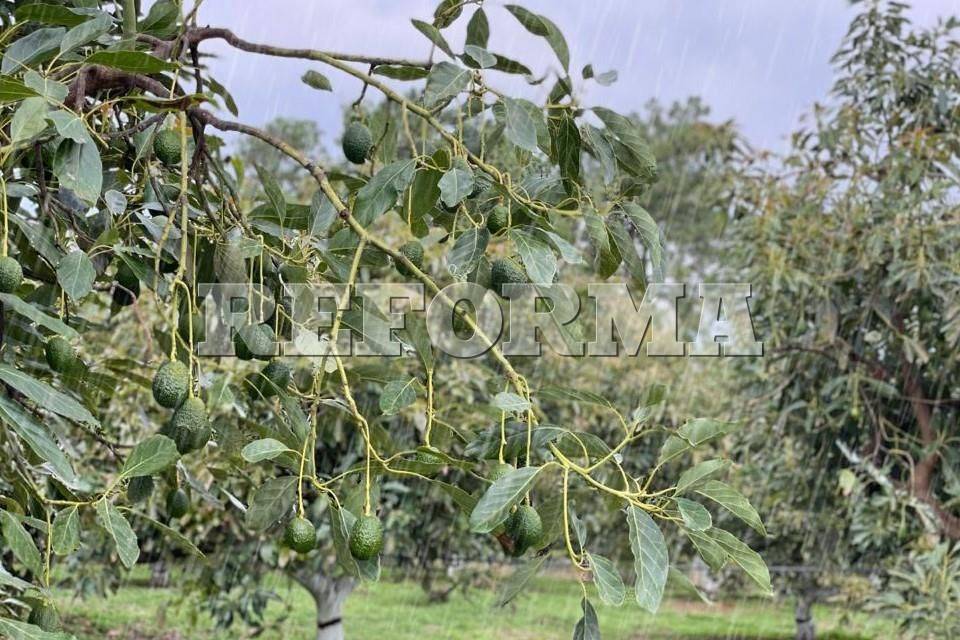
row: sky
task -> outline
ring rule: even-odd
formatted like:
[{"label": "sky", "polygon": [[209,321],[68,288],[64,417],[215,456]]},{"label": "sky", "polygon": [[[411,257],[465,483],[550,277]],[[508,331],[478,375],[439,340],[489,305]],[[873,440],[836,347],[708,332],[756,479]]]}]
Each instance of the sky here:
[{"label": "sky", "polygon": [[[855,12],[845,0],[669,0],[513,0],[552,19],[563,32],[571,50],[571,69],[579,82],[581,67],[590,62],[598,72],[615,69],[620,77],[610,88],[582,82],[584,105],[602,104],[625,112],[641,109],[651,98],[667,103],[694,95],[702,97],[717,121],[734,119],[752,145],[781,152],[803,113],[828,96],[832,73],[829,61]],[[244,39],[284,46],[423,59],[430,54],[431,43],[410,24],[411,17],[430,21],[437,0],[205,0],[200,11],[200,23],[229,27]],[[339,135],[342,108],[358,97],[360,82],[318,63],[265,57],[235,51],[220,41],[210,41],[201,50],[218,55],[210,63],[214,75],[231,90],[239,106],[241,120],[258,126],[277,116],[316,119],[328,143]],[[526,63],[537,75],[559,65],[545,41],[526,32],[500,2],[487,1],[484,6],[491,23],[490,49]],[[922,0],[907,14],[918,24],[929,25],[948,12],[960,13],[958,0]],[[520,77],[496,73],[487,80],[490,85],[516,95],[542,99],[550,84],[529,88]],[[335,89],[332,93],[315,91],[299,80],[308,67],[325,73]],[[469,8],[455,25],[444,31],[455,52],[461,50]],[[435,60],[447,59],[438,51]]]}]

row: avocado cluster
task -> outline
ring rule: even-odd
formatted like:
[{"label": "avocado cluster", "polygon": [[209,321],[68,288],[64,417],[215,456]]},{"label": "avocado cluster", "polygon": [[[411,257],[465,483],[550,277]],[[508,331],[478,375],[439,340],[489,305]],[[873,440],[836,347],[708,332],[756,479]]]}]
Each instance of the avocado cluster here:
[{"label": "avocado cluster", "polygon": [[382,524],[375,515],[361,515],[355,522],[350,532],[348,542],[351,554],[356,560],[365,561],[375,558],[382,551],[383,541],[383,533]]},{"label": "avocado cluster", "polygon": [[356,121],[349,124],[345,130],[342,141],[342,148],[345,156],[351,163],[358,164],[362,164],[368,159],[373,143],[372,135],[369,129],[361,123]]},{"label": "avocado cluster", "polygon": [[187,364],[174,360],[164,364],[157,370],[152,383],[152,391],[155,400],[160,406],[174,410],[173,416],[159,432],[170,437],[176,445],[179,453],[183,455],[202,448],[210,438],[210,427],[206,407],[201,399],[191,395],[192,380]]}]

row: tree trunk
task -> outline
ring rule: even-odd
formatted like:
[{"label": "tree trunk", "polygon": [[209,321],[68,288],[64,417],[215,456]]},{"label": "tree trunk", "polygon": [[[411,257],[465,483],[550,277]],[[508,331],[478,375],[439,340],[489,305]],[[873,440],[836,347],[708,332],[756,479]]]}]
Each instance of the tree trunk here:
[{"label": "tree trunk", "polygon": [[349,577],[331,578],[319,573],[309,574],[298,572],[294,577],[314,598],[316,608],[317,624],[316,640],[344,640],[345,636],[342,620],[342,607],[344,602],[356,585],[355,581]]},{"label": "tree trunk", "polygon": [[795,608],[795,621],[796,625],[795,636],[795,640],[815,640],[816,634],[812,611],[812,607],[816,598],[813,593],[809,591],[801,591],[797,596]]}]

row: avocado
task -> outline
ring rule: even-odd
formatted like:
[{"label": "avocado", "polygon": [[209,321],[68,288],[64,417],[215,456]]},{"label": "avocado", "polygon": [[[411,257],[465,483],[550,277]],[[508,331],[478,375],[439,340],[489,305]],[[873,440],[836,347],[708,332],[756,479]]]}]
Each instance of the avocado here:
[{"label": "avocado", "polygon": [[283,539],[284,544],[299,553],[307,553],[313,549],[316,541],[316,534],[314,525],[308,520],[302,517],[296,517],[288,523],[285,529]]},{"label": "avocado", "polygon": [[342,141],[342,148],[345,156],[351,163],[358,164],[363,164],[367,159],[373,144],[372,135],[370,131],[366,126],[359,122],[352,122],[346,127]]},{"label": "avocado", "polygon": [[170,423],[171,436],[181,454],[185,454],[203,447],[209,439],[210,429],[205,405],[202,400],[196,397],[188,397],[174,413]]},{"label": "avocado", "polygon": [[152,388],[153,396],[157,403],[164,407],[174,409],[180,406],[189,392],[191,381],[188,367],[182,362],[175,360],[163,364],[158,370],[153,379]]},{"label": "avocado", "polygon": [[510,225],[510,215],[506,206],[502,205],[497,205],[488,213],[486,227],[493,236],[507,229]]},{"label": "avocado", "polygon": [[497,294],[503,296],[502,287],[504,284],[515,283],[526,283],[528,279],[522,267],[513,260],[508,258],[500,258],[493,261],[491,267],[491,287]]},{"label": "avocado", "polygon": [[[403,244],[398,251],[418,269],[423,270],[424,250],[420,242],[413,240]],[[402,261],[397,261],[396,264],[397,271],[401,274],[408,277],[414,277],[414,273]]]},{"label": "avocado", "polygon": [[498,463],[493,466],[488,475],[488,479],[492,482],[495,482],[516,469],[510,463]]},{"label": "avocado", "polygon": [[351,554],[355,559],[363,561],[370,560],[379,554],[383,545],[383,535],[382,526],[378,518],[373,515],[363,515],[356,520],[349,534],[349,546]]},{"label": "avocado", "polygon": [[23,273],[22,268],[17,260],[10,256],[0,257],[0,292],[5,293],[14,293],[19,287],[23,280]]},{"label": "avocado", "polygon": [[154,152],[158,159],[164,164],[168,166],[178,165],[181,160],[181,152],[180,135],[177,131],[170,129],[164,129],[155,136],[153,146]]},{"label": "avocado", "polygon": [[63,374],[73,373],[80,364],[80,360],[71,344],[62,336],[56,335],[51,337],[46,341],[45,348],[45,357],[48,364],[53,371]]},{"label": "avocado", "polygon": [[264,367],[255,381],[257,388],[264,397],[270,397],[278,394],[287,388],[291,378],[291,369],[289,365],[278,359],[273,359]]},{"label": "avocado", "polygon": [[506,533],[514,541],[514,555],[523,555],[528,549],[539,541],[543,533],[543,529],[541,517],[534,508],[528,505],[521,505],[510,515],[505,524]]},{"label": "avocado", "polygon": [[167,515],[171,518],[177,519],[182,517],[188,512],[190,504],[189,497],[183,489],[177,488],[171,490],[168,494],[166,500],[166,507]]},{"label": "avocado", "polygon": [[60,621],[58,613],[54,605],[48,601],[43,601],[32,608],[27,620],[27,623],[35,626],[46,632],[57,632],[60,628]]},{"label": "avocado", "polygon": [[241,327],[234,335],[235,356],[243,360],[250,360],[254,358],[265,360],[271,359],[275,352],[274,333],[271,327],[265,324],[251,324]]}]

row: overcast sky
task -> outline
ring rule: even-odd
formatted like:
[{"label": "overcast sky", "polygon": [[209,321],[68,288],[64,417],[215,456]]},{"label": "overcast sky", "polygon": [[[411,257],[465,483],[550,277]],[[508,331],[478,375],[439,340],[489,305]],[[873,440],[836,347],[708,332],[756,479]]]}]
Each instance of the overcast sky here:
[{"label": "overcast sky", "polygon": [[[553,0],[519,0],[520,4],[551,18],[566,35],[576,79],[583,65],[591,62],[598,71],[617,69],[620,78],[612,87],[587,86],[585,104],[603,104],[625,111],[639,109],[652,97],[666,103],[698,94],[712,107],[714,120],[735,119],[753,144],[780,151],[802,112],[827,95],[831,84],[830,57],[837,47],[854,12],[845,0]],[[409,23],[412,16],[429,21],[437,0],[206,0],[200,11],[201,22],[232,28],[241,37],[258,42],[337,51],[421,58],[428,56],[431,44]],[[299,78],[311,64],[300,60],[285,60],[232,51],[220,42],[207,42],[203,50],[220,56],[212,64],[214,74],[234,93],[243,121],[259,125],[278,115],[314,119],[320,122],[328,141],[339,135],[340,109],[358,96],[360,82],[317,64],[313,66],[327,75],[335,88],[333,94],[309,89]],[[490,49],[526,63],[538,75],[557,62],[544,41],[524,31],[499,1],[484,3],[491,25]],[[958,0],[922,0],[909,14],[919,24],[932,24],[939,15],[960,11]],[[494,73],[489,84],[514,92],[529,92],[522,79]],[[444,32],[455,51],[461,50],[468,8],[458,24]],[[548,86],[533,89],[532,97],[542,97]]]}]

